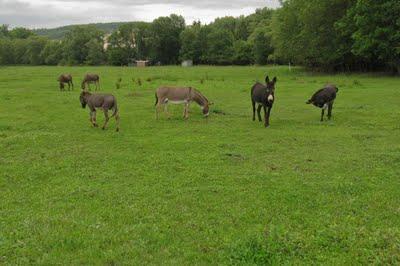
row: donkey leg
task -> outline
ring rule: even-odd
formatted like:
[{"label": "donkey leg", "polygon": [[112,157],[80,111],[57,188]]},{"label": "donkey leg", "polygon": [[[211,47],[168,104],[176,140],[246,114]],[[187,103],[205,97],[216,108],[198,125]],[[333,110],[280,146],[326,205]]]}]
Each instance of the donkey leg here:
[{"label": "donkey leg", "polygon": [[331,102],[330,104],[329,102],[328,109],[328,120],[331,120],[333,106],[333,102]]},{"label": "donkey leg", "polygon": [[171,117],[169,112],[168,111],[168,103],[164,103],[164,112],[165,112],[168,119],[172,118]]},{"label": "donkey leg", "polygon": [[105,121],[103,127],[102,128],[104,131],[109,121],[109,119],[108,110],[106,109],[104,109]]},{"label": "donkey leg", "polygon": [[266,118],[267,123],[266,126],[269,126],[270,124],[270,115],[272,107],[268,107],[267,114],[267,120]]},{"label": "donkey leg", "polygon": [[118,112],[115,116],[116,122],[116,131],[119,132],[119,131],[120,127],[119,129],[120,121],[119,113]]},{"label": "donkey leg", "polygon": [[265,127],[268,127],[269,125],[269,108],[267,113],[266,106],[263,106],[264,115],[265,123]]},{"label": "donkey leg", "polygon": [[261,122],[262,121],[261,114],[262,105],[258,105],[257,112],[259,122]]},{"label": "donkey leg", "polygon": [[90,112],[92,113],[92,122],[94,127],[98,127],[97,123],[96,122],[96,111],[94,111]]},{"label": "donkey leg", "polygon": [[184,104],[183,118],[186,119],[188,105],[186,104]]},{"label": "donkey leg", "polygon": [[323,107],[321,113],[321,117],[320,121],[323,122],[324,114],[325,110]]},{"label": "donkey leg", "polygon": [[189,117],[189,113],[190,103],[187,103],[186,112],[186,119],[190,118]]},{"label": "donkey leg", "polygon": [[253,116],[252,120],[255,121],[255,103],[256,102],[252,101],[252,106]]}]

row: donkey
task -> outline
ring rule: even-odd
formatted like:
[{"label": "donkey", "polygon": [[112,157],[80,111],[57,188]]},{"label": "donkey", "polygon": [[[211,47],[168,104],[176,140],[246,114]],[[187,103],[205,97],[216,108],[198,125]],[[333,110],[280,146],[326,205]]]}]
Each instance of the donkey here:
[{"label": "donkey", "polygon": [[255,112],[256,108],[254,107],[258,104],[257,112],[258,116],[258,120],[261,122],[262,121],[260,113],[262,107],[264,111],[265,127],[269,127],[269,120],[271,111],[275,98],[274,96],[275,86],[277,79],[275,76],[271,82],[267,75],[266,80],[266,85],[258,82],[252,86],[251,91],[251,98],[253,114],[253,121],[255,121]]},{"label": "donkey", "polygon": [[334,100],[336,99],[336,95],[338,91],[338,89],[335,85],[329,84],[323,88],[314,93],[310,99],[305,103],[308,104],[313,104],[313,105],[322,109],[320,122],[321,120],[321,123],[324,119],[324,113],[327,108],[328,110],[328,120],[330,120],[331,119]]},{"label": "donkey", "polygon": [[90,112],[90,121],[94,127],[98,127],[96,120],[96,108],[100,108],[103,110],[105,117],[105,122],[102,128],[104,130],[109,122],[109,118],[108,111],[112,109],[113,113],[111,117],[115,117],[116,121],[116,131],[119,132],[119,121],[120,121],[118,108],[116,99],[113,95],[109,94],[92,94],[86,91],[82,91],[80,95],[80,102],[83,109],[88,105]]},{"label": "donkey", "polygon": [[183,118],[186,119],[189,117],[189,109],[190,103],[194,101],[201,107],[204,117],[209,117],[209,106],[213,104],[203,95],[196,89],[191,87],[161,87],[157,89],[155,94],[156,100],[155,104],[156,108],[156,117],[158,120],[158,114],[160,109],[164,104],[164,110],[168,115],[167,108],[167,103],[178,104],[183,104],[185,105],[183,114]]},{"label": "donkey", "polygon": [[68,89],[69,91],[72,85],[72,89],[74,89],[73,81],[72,80],[72,76],[69,74],[61,74],[58,78],[57,80],[59,83],[60,90],[63,91],[64,89],[64,84],[67,83],[68,85]]},{"label": "donkey", "polygon": [[84,77],[84,78],[81,85],[83,91],[84,89],[85,91],[86,87],[87,85],[90,91],[90,84],[93,83],[95,84],[95,89],[96,91],[100,89],[99,80],[99,75],[95,74],[86,74]]}]

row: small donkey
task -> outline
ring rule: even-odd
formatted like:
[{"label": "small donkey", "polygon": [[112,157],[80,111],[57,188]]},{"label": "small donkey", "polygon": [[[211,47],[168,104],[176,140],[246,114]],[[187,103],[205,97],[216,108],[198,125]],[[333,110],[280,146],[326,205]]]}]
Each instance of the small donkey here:
[{"label": "small donkey", "polygon": [[108,111],[112,109],[113,113],[111,117],[115,117],[116,121],[116,131],[119,132],[119,113],[116,99],[113,95],[109,94],[92,94],[86,91],[82,91],[80,95],[80,101],[83,109],[88,105],[90,112],[90,121],[94,127],[99,127],[96,123],[96,108],[100,108],[103,110],[105,117],[105,122],[102,128],[104,130],[108,124],[109,118]]},{"label": "small donkey", "polygon": [[57,81],[59,82],[59,86],[61,91],[65,90],[64,88],[64,84],[67,83],[68,85],[68,90],[70,90],[72,85],[72,89],[74,89],[73,81],[72,80],[72,76],[69,74],[62,74],[58,77]]},{"label": "small donkey", "polygon": [[[269,122],[270,114],[275,98],[274,96],[275,86],[277,79],[275,76],[271,82],[267,75],[265,82],[266,81],[265,85],[258,82],[251,87],[251,97],[253,112],[253,121],[255,121],[255,107],[257,103],[258,105],[257,112],[259,121],[262,121],[260,113],[262,107],[264,111],[265,123],[265,127],[269,127]],[[268,111],[266,110],[268,107]]]},{"label": "small donkey", "polygon": [[100,78],[99,75],[95,74],[86,74],[84,77],[84,78],[81,85],[82,90],[86,90],[86,85],[90,91],[90,84],[93,83],[95,84],[95,89],[96,91],[100,89],[100,85],[99,82]]},{"label": "small donkey", "polygon": [[317,107],[322,108],[321,117],[320,121],[322,122],[324,117],[324,113],[327,108],[328,110],[328,117],[329,121],[331,119],[334,100],[335,100],[338,89],[335,85],[330,84],[328,85],[314,93],[311,98],[305,103],[308,104],[312,104]]}]

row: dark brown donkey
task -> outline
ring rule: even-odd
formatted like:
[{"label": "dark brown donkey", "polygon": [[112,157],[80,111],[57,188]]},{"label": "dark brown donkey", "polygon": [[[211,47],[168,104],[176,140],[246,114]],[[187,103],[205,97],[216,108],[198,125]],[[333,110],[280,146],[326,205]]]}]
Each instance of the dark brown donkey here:
[{"label": "dark brown donkey", "polygon": [[90,121],[94,127],[99,127],[96,123],[96,108],[99,108],[103,110],[105,117],[105,122],[102,128],[104,130],[109,122],[109,118],[108,111],[112,109],[113,113],[111,117],[115,117],[116,121],[116,131],[119,132],[119,115],[116,98],[110,94],[92,94],[84,90],[80,95],[80,101],[83,109],[88,105],[90,112]]},{"label": "dark brown donkey", "polygon": [[328,110],[328,117],[329,121],[331,119],[334,100],[336,99],[336,95],[338,91],[338,89],[335,85],[329,84],[312,95],[311,99],[310,99],[305,103],[308,104],[312,104],[317,107],[322,108],[321,117],[320,121],[322,122],[324,117],[324,113],[327,108]]},{"label": "dark brown donkey", "polygon": [[191,102],[195,102],[201,107],[203,115],[208,118],[209,114],[209,106],[212,105],[205,96],[200,93],[197,89],[190,87],[161,87],[157,89],[155,94],[156,100],[156,119],[158,117],[159,110],[163,104],[164,108],[164,111],[167,112],[167,103],[178,104],[184,104],[185,106],[183,116],[187,120],[189,113],[189,106]]},{"label": "dark brown donkey", "polygon": [[265,127],[269,127],[269,120],[271,111],[275,98],[274,94],[275,86],[277,79],[275,76],[271,82],[267,75],[265,85],[258,82],[251,87],[251,97],[253,113],[253,121],[255,121],[256,104],[258,104],[257,112],[259,121],[262,121],[260,113],[262,107],[264,111]]},{"label": "dark brown donkey", "polygon": [[72,76],[69,74],[62,74],[58,77],[57,81],[59,82],[60,90],[63,91],[64,89],[64,84],[67,83],[68,85],[68,90],[70,90],[72,85],[72,89],[74,89],[73,81],[72,80]]},{"label": "dark brown donkey", "polygon": [[82,90],[85,90],[87,85],[90,91],[90,84],[93,83],[95,84],[95,89],[96,91],[100,89],[99,80],[99,75],[95,74],[86,74],[83,79],[81,87],[82,87]]}]

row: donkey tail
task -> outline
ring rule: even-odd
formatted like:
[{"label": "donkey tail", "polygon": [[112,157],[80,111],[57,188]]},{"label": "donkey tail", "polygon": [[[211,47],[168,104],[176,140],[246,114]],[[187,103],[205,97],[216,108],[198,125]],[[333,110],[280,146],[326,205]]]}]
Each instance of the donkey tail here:
[{"label": "donkey tail", "polygon": [[118,107],[117,102],[118,101],[114,100],[113,111],[113,113],[111,117],[113,117],[117,115],[118,113]]},{"label": "donkey tail", "polygon": [[157,93],[155,93],[156,102],[155,103],[155,107],[158,103],[158,98]]}]

